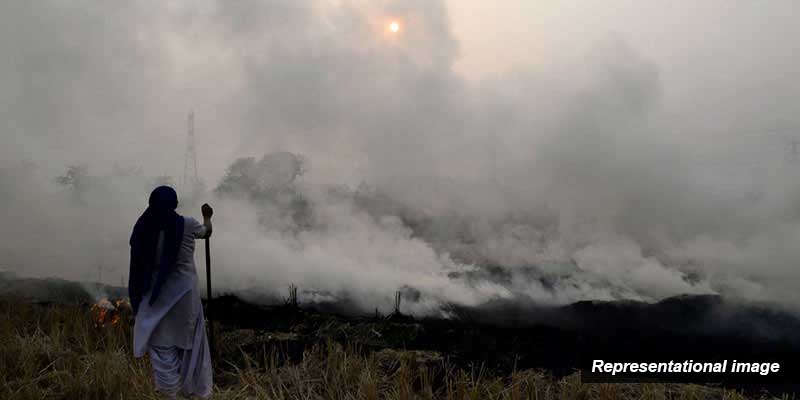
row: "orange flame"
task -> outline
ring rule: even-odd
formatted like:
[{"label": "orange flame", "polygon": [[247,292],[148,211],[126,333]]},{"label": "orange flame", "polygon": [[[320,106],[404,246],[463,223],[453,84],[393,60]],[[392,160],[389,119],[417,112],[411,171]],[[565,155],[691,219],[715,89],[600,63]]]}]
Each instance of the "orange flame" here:
[{"label": "orange flame", "polygon": [[101,328],[110,325],[117,325],[120,321],[122,317],[122,313],[126,310],[130,310],[130,303],[128,299],[118,299],[112,302],[107,298],[102,298],[96,303],[92,305],[91,310],[95,328]]}]

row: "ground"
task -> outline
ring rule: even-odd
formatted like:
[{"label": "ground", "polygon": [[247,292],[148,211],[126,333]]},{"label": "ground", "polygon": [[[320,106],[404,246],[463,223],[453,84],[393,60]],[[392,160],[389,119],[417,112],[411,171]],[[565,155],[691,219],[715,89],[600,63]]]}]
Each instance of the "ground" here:
[{"label": "ground", "polygon": [[[697,385],[662,384],[584,384],[577,373],[556,377],[543,370],[531,369],[503,371],[472,364],[468,366],[440,352],[384,347],[386,326],[350,324],[349,328],[336,325],[328,320],[327,331],[317,326],[318,338],[312,342],[298,339],[306,336],[302,327],[283,331],[244,329],[220,324],[217,328],[218,354],[214,361],[215,375],[214,399],[545,399],[747,399],[737,391]],[[117,323],[97,323],[97,310],[92,310],[90,304],[43,304],[11,298],[0,299],[0,399],[156,399],[147,359],[133,359],[131,352],[131,319],[123,314]],[[414,333],[407,330],[400,336]]]}]

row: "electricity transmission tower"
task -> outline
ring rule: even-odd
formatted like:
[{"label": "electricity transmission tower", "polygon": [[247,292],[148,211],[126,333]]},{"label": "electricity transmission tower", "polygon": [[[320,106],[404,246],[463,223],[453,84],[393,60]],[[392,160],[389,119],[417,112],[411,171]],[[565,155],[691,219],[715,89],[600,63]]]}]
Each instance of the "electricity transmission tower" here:
[{"label": "electricity transmission tower", "polygon": [[197,159],[195,147],[194,124],[194,112],[190,111],[188,118],[188,125],[184,169],[181,185],[182,192],[189,194],[194,195],[200,186],[200,181],[198,176],[197,163]]},{"label": "electricity transmission tower", "polygon": [[796,162],[800,161],[800,141],[796,138],[791,140],[791,161],[796,163]]}]

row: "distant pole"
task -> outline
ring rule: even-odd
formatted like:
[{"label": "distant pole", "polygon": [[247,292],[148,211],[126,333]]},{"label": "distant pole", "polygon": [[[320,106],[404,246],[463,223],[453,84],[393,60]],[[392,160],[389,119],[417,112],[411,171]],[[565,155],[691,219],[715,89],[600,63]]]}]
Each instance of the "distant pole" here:
[{"label": "distant pole", "polygon": [[187,136],[183,176],[181,186],[181,190],[186,193],[192,193],[194,196],[194,190],[197,188],[199,179],[197,167],[197,159],[195,145],[195,134],[194,129],[195,123],[194,116],[194,112],[190,111],[187,120]]},{"label": "distant pole", "polygon": [[210,254],[210,238],[205,238],[205,250],[206,270],[207,292],[207,311],[206,315],[208,320],[209,326],[208,330],[209,334],[209,344],[212,350],[212,354],[214,353],[216,348],[214,338],[214,326],[212,316],[212,303],[211,277]]},{"label": "distant pole", "polygon": [[399,291],[396,292],[395,303],[395,313],[396,315],[400,315],[401,296],[401,292]]},{"label": "distant pole", "polygon": [[791,147],[792,161],[797,163],[799,159],[800,161],[800,141],[797,140],[799,139],[792,139],[791,143]]}]

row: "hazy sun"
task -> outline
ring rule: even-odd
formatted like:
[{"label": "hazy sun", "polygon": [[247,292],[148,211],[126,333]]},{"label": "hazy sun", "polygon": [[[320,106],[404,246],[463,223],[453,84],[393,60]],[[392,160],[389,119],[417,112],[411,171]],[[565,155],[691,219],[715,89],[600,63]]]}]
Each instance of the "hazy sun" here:
[{"label": "hazy sun", "polygon": [[401,27],[400,26],[399,22],[395,21],[391,21],[393,22],[390,22],[389,27],[390,32],[394,33],[398,33],[399,32]]}]

